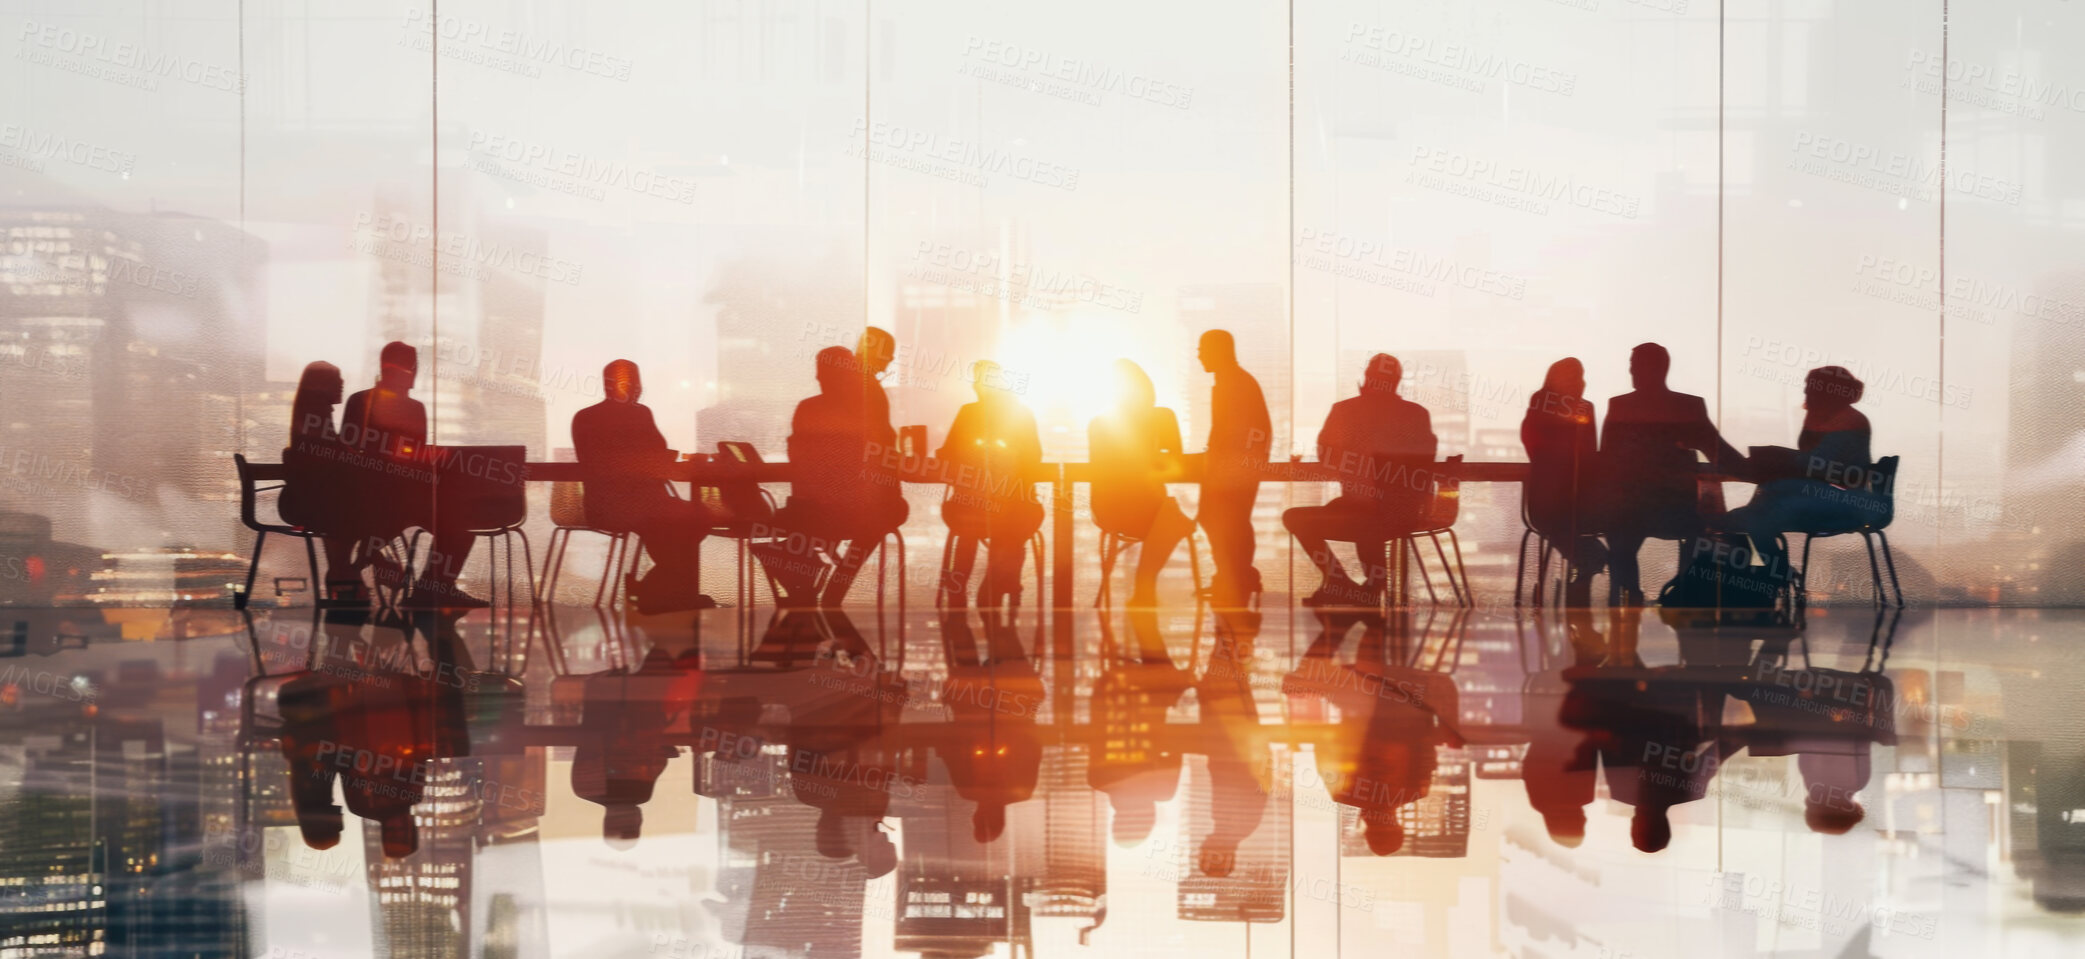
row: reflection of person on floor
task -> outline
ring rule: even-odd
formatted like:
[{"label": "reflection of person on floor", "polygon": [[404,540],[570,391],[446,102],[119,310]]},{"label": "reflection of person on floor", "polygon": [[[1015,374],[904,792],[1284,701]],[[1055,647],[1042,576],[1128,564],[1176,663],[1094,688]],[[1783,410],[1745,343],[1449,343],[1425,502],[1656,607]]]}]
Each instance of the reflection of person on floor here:
[{"label": "reflection of person on floor", "polygon": [[1607,550],[1598,537],[1601,523],[1597,517],[1597,432],[1594,406],[1583,397],[1586,386],[1581,361],[1568,357],[1550,365],[1542,388],[1532,395],[1519,432],[1529,460],[1529,474],[1523,486],[1528,523],[1561,555],[1567,567],[1566,604],[1573,607],[1589,606],[1591,581],[1606,564]]},{"label": "reflection of person on floor", "polygon": [[1029,799],[1038,782],[1043,747],[1036,726],[1044,686],[1011,621],[995,610],[983,613],[986,647],[982,657],[967,615],[958,609],[942,616],[942,631],[949,669],[940,700],[950,709],[950,728],[959,736],[940,751],[957,794],[978,804],[973,817],[974,837],[980,843],[992,842],[1003,833],[1008,805]]},{"label": "reflection of person on floor", "polygon": [[715,602],[699,593],[697,584],[700,544],[713,521],[701,503],[676,497],[666,477],[679,455],[666,444],[650,409],[639,402],[643,390],[638,365],[620,358],[606,365],[603,372],[604,400],[575,413],[571,429],[575,453],[584,479],[584,505],[588,524],[614,533],[635,532],[656,566],[639,581],[631,574],[630,590],[645,612],[715,606]]},{"label": "reflection of person on floor", "polygon": [[980,607],[1019,606],[1022,567],[1029,542],[1042,525],[1043,510],[1026,475],[1041,467],[1042,453],[1036,419],[1004,383],[1004,374],[998,363],[983,360],[973,366],[976,401],[960,408],[944,443],[933,457],[946,465],[951,481],[941,512],[954,542],[948,595],[959,606],[963,603],[980,539],[988,545],[987,569],[977,597]]},{"label": "reflection of person on floor", "polygon": [[832,636],[829,650],[804,679],[815,688],[812,698],[793,706],[786,736],[790,789],[796,799],[820,811],[816,834],[819,853],[833,860],[856,856],[872,878],[886,874],[896,865],[896,849],[881,827],[893,795],[911,797],[919,785],[900,773],[893,750],[884,744],[906,701],[904,681],[882,665],[845,614],[834,610],[823,614]]},{"label": "reflection of person on floor", "polygon": [[1671,840],[1670,809],[1702,798],[1727,752],[1714,727],[1720,719],[1721,686],[1690,681],[1684,667],[1646,668],[1636,650],[1643,609],[1630,606],[1615,609],[1610,626],[1610,653],[1595,673],[1575,683],[1563,706],[1562,723],[1583,733],[1587,745],[1598,753],[1612,799],[1634,807],[1631,829],[1633,844],[1644,853],[1664,850]]},{"label": "reflection of person on floor", "polygon": [[[1341,495],[1323,506],[1294,507],[1284,512],[1283,523],[1321,575],[1321,586],[1302,601],[1306,605],[1369,606],[1386,583],[1386,540],[1418,529],[1432,503],[1431,465],[1438,446],[1427,409],[1398,395],[1402,364],[1389,354],[1377,354],[1370,360],[1358,395],[1333,404],[1318,438],[1318,459],[1340,476]],[[1348,575],[1328,545],[1327,540],[1353,541],[1365,580],[1358,584]]]},{"label": "reflection of person on floor", "polygon": [[1155,610],[1130,609],[1125,613],[1132,644],[1117,650],[1113,626],[1105,615],[1100,621],[1107,665],[1092,694],[1093,722],[1101,738],[1088,770],[1090,786],[1109,795],[1114,811],[1112,833],[1117,844],[1128,848],[1143,843],[1156,823],[1156,804],[1171,799],[1177,789],[1182,760],[1164,734],[1167,713],[1191,685],[1191,676],[1174,664],[1159,633]]},{"label": "reflection of person on floor", "polygon": [[1208,443],[1197,519],[1209,540],[1214,568],[1210,590],[1215,606],[1241,608],[1260,587],[1260,577],[1252,562],[1256,546],[1252,512],[1272,444],[1271,421],[1260,384],[1237,360],[1235,341],[1227,330],[1210,330],[1201,335],[1197,354],[1205,370],[1214,374]]},{"label": "reflection of person on floor", "polygon": [[1751,756],[1795,756],[1805,783],[1805,821],[1814,832],[1837,835],[1846,833],[1863,820],[1866,811],[1854,796],[1869,783],[1873,745],[1896,745],[1894,684],[1886,674],[1810,667],[1791,669],[1764,662],[1755,665],[1752,681],[1743,685],[1741,697],[1750,707],[1755,721],[1743,730],[1742,741]]},{"label": "reflection of person on floor", "polygon": [[1726,514],[1717,524],[1721,529],[1764,537],[1803,531],[1831,532],[1850,530],[1881,521],[1890,507],[1884,491],[1876,488],[1879,478],[1873,473],[1870,452],[1871,428],[1865,415],[1853,407],[1863,396],[1864,384],[1843,367],[1829,366],[1812,370],[1805,379],[1805,416],[1796,448],[1756,448],[1750,466],[1759,485],[1750,502]]},{"label": "reflection of person on floor", "polygon": [[1637,554],[1647,538],[1680,540],[1685,550],[1703,529],[1696,452],[1704,454],[1718,471],[1736,469],[1744,460],[1719,434],[1701,397],[1673,391],[1665,384],[1671,363],[1669,353],[1659,344],[1645,343],[1631,351],[1630,372],[1634,391],[1611,398],[1601,437],[1601,484],[1610,553],[1611,595],[1632,606],[1643,602]]},{"label": "reflection of person on floor", "polygon": [[643,821],[642,805],[651,800],[656,783],[679,750],[664,737],[669,719],[667,693],[682,673],[660,647],[653,646],[634,672],[621,667],[586,676],[580,740],[574,750],[570,777],[575,795],[604,807],[603,839],[622,849],[640,839]]},{"label": "reflection of person on floor", "polygon": [[341,434],[349,446],[377,462],[359,475],[355,497],[373,526],[372,535],[388,539],[415,525],[432,533],[432,547],[406,601],[409,606],[482,607],[486,602],[461,591],[455,584],[474,541],[461,510],[451,510],[448,517],[437,506],[431,463],[424,451],[428,443],[426,408],[409,394],[417,378],[417,350],[402,342],[388,343],[380,353],[381,371],[374,387],[349,396],[343,408]]},{"label": "reflection of person on floor", "polygon": [[[1334,802],[1356,807],[1367,845],[1377,855],[1390,855],[1404,846],[1405,834],[1398,810],[1425,797],[1431,791],[1439,746],[1460,747],[1464,741],[1458,729],[1458,692],[1450,676],[1388,661],[1387,624],[1380,613],[1338,614],[1319,612],[1320,633],[1295,670],[1284,678],[1284,691],[1293,696],[1318,696],[1337,709],[1341,718],[1328,740],[1315,747],[1319,774]],[[1338,666],[1333,658],[1353,622],[1365,624],[1353,665]]]},{"label": "reflection of person on floor", "polygon": [[1198,861],[1202,874],[1221,879],[1235,870],[1238,847],[1261,826],[1269,801],[1272,773],[1267,742],[1263,737],[1258,708],[1251,694],[1252,651],[1260,625],[1260,614],[1253,610],[1219,610],[1217,644],[1203,677],[1195,685],[1199,707],[1199,727],[1211,788],[1211,833],[1202,840]]},{"label": "reflection of person on floor", "polygon": [[[909,510],[894,477],[870,464],[871,436],[889,433],[888,422],[872,425],[864,398],[864,378],[852,352],[843,347],[828,347],[817,353],[816,366],[820,392],[797,405],[788,442],[792,478],[790,499],[777,513],[770,533],[775,540],[755,545],[754,552],[783,591],[782,602],[794,606],[814,605],[821,600],[813,595],[821,576],[830,573],[822,601],[827,608],[841,605],[865,556],[904,522]],[[837,557],[829,564],[819,553]]]},{"label": "reflection of person on floor", "polygon": [[1091,504],[1094,522],[1104,531],[1141,542],[1129,606],[1156,606],[1156,581],[1180,541],[1192,534],[1193,524],[1167,490],[1166,482],[1180,475],[1181,436],[1178,420],[1173,410],[1157,406],[1155,390],[1149,376],[1131,360],[1119,359],[1115,364],[1118,380],[1117,404],[1113,411],[1094,418],[1088,426]]},{"label": "reflection of person on floor", "polygon": [[[1570,663],[1529,677],[1523,706],[1531,736],[1522,764],[1522,778],[1531,806],[1542,815],[1552,840],[1568,848],[1582,844],[1587,820],[1585,808],[1594,799],[1598,767],[1598,751],[1580,731],[1563,723],[1567,703],[1581,682],[1595,675],[1606,653],[1606,639],[1595,630],[1592,609],[1579,604],[1566,610],[1565,627],[1570,647]],[[1549,643],[1539,612],[1534,623],[1538,643]]]}]

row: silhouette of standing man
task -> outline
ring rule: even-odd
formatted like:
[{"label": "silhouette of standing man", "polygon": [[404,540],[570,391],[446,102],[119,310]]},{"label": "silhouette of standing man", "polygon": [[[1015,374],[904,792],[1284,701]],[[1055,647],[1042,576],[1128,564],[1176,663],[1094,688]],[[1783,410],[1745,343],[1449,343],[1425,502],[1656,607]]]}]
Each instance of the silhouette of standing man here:
[{"label": "silhouette of standing man", "polygon": [[1226,330],[1209,330],[1199,338],[1198,357],[1205,370],[1214,374],[1209,440],[1197,518],[1209,540],[1215,568],[1210,589],[1215,606],[1241,608],[1260,587],[1260,576],[1252,565],[1255,548],[1252,511],[1271,444],[1271,422],[1260,383],[1237,362],[1234,337]]}]

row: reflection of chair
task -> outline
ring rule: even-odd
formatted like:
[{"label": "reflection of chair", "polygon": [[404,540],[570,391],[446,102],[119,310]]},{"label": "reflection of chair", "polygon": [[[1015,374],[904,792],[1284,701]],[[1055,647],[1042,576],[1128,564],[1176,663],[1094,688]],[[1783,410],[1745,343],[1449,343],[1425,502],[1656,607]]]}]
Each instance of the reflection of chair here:
[{"label": "reflection of chair", "polygon": [[[319,532],[298,526],[263,523],[257,517],[258,494],[270,492],[279,493],[287,486],[287,482],[257,487],[251,466],[243,455],[234,453],[234,458],[240,489],[240,519],[246,527],[257,532],[251,560],[243,588],[234,597],[235,608],[247,608],[262,556],[262,550],[267,536],[272,533],[299,538],[304,541],[311,576],[302,583],[307,591],[321,580],[315,540],[321,536]],[[274,579],[277,597],[293,591],[284,587],[299,582],[293,577],[278,577]]]},{"label": "reflection of chair", "polygon": [[[1095,602],[1096,608],[1107,608],[1112,602],[1112,573],[1118,558],[1132,546],[1142,547],[1141,537],[1103,529],[1101,545],[1101,586]],[[1201,568],[1195,532],[1191,530],[1185,540],[1189,548],[1190,570],[1198,604],[1207,599],[1207,591],[1202,579]]]},{"label": "reflection of chair", "polygon": [[[937,609],[947,608],[949,598],[957,592],[951,585],[955,572],[954,567],[955,547],[961,536],[951,530],[945,540],[940,567],[940,576],[935,603]],[[1030,538],[1031,561],[1034,567],[1038,609],[1044,604],[1044,566],[1046,561],[1045,540],[1039,528]],[[972,570],[965,570],[964,577],[967,581]]]},{"label": "reflection of chair", "polygon": [[548,605],[555,605],[557,585],[572,535],[582,531],[602,535],[609,540],[605,567],[593,601],[594,607],[602,605],[604,598],[612,604],[621,589],[621,577],[617,574],[635,534],[609,531],[588,523],[585,510],[583,484],[577,481],[552,482],[549,515],[554,526],[546,550],[546,564],[542,579],[535,587],[535,595]]},{"label": "reflection of chair", "polygon": [[1798,591],[1806,589],[1810,547],[1812,540],[1844,535],[1860,535],[1867,549],[1875,605],[1879,607],[1890,604],[1883,590],[1882,567],[1878,565],[1876,543],[1880,541],[1882,562],[1887,568],[1895,607],[1902,608],[1905,604],[1885,529],[1894,519],[1894,484],[1900,457],[1893,455],[1879,459],[1873,466],[1868,487],[1881,497],[1882,507],[1874,518],[1857,526],[1836,529],[1791,531],[1805,535],[1803,559],[1798,571]]}]

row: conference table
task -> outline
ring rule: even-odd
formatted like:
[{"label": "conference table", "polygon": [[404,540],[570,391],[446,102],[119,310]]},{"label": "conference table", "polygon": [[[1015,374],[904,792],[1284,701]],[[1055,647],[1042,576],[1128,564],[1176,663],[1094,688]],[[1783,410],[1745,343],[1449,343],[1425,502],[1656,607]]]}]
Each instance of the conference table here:
[{"label": "conference table", "polygon": [[[1093,479],[1093,464],[1082,462],[1046,463],[1023,478],[1030,482],[1049,484],[1053,490],[1048,502],[1051,548],[1050,603],[1060,610],[1075,606],[1073,587],[1075,516],[1073,489]],[[701,487],[750,482],[766,484],[789,483],[796,477],[788,462],[740,462],[697,453],[661,469],[659,476],[663,481],[682,482]],[[1530,465],[1523,461],[1434,463],[1437,475],[1465,482],[1524,482]],[[1324,463],[1293,460],[1268,462],[1259,468],[1262,483],[1333,483],[1356,474]],[[889,466],[904,482],[919,485],[949,485],[957,476],[938,461],[920,457],[902,457]],[[527,462],[520,479],[530,482],[581,482],[587,477],[581,464],[574,462]],[[1199,483],[1203,457],[1198,453],[1182,457],[1182,472],[1174,483]],[[282,464],[256,464],[252,468],[255,482],[276,482],[287,478]]]}]

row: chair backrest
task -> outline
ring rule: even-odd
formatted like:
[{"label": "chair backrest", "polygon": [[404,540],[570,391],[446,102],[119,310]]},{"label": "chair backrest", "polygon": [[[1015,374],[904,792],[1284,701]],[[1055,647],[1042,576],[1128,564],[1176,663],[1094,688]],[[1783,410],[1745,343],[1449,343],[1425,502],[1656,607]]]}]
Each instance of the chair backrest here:
[{"label": "chair backrest", "polygon": [[1460,498],[1459,494],[1460,470],[1464,460],[1463,455],[1458,454],[1447,458],[1440,463],[1435,472],[1435,484],[1433,498],[1426,525],[1429,530],[1437,531],[1451,528],[1459,518]]},{"label": "chair backrest", "polygon": [[[724,512],[736,518],[760,517],[769,511],[759,483],[751,481],[731,481],[707,488],[714,491],[714,504]],[[757,448],[751,442],[737,441],[719,441],[718,446],[718,460],[748,465],[762,464],[763,460]],[[710,492],[698,491],[697,495],[707,504],[712,502]]]},{"label": "chair backrest", "polygon": [[584,483],[577,481],[556,481],[551,484],[549,515],[554,527],[587,528],[584,501]]},{"label": "chair backrest", "polygon": [[1876,518],[1869,523],[1869,528],[1879,530],[1887,527],[1893,521],[1895,480],[1900,461],[1900,456],[1892,455],[1877,460],[1872,467],[1873,476],[1866,484],[1869,490],[1877,494],[1884,505]]},{"label": "chair backrest", "polygon": [[257,531],[263,528],[256,517],[256,505],[257,493],[252,467],[242,453],[234,453],[235,466],[240,489],[240,519],[246,527]]}]

